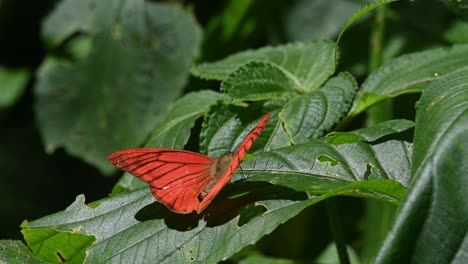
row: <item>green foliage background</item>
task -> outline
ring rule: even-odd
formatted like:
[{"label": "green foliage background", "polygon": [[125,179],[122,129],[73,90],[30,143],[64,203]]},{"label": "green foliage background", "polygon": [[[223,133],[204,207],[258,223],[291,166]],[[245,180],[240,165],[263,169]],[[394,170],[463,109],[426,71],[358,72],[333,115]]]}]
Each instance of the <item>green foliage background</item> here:
[{"label": "green foliage background", "polygon": [[[468,31],[466,1],[380,1],[374,4],[357,0],[233,1],[53,0],[25,4],[26,1],[0,0],[0,169],[0,240],[0,256],[0,260],[9,263],[99,263],[106,262],[161,263],[216,263],[222,260],[235,263],[338,263],[468,263],[467,151],[468,141]],[[203,214],[176,215],[154,201],[145,184],[129,174],[119,172],[106,161],[106,154],[119,149],[142,146],[187,149],[216,157],[235,148],[257,119],[269,112],[272,118],[232,181]]]}]

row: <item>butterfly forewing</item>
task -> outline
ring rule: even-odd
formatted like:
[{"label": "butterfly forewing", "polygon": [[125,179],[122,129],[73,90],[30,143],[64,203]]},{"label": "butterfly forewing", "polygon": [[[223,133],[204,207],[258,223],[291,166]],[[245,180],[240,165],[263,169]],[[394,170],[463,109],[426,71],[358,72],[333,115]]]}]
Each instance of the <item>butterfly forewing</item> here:
[{"label": "butterfly forewing", "polygon": [[174,212],[183,213],[190,213],[199,209],[199,202],[197,198],[202,189],[210,180],[210,169],[215,159],[196,153],[187,151],[161,148],[136,148],[118,151],[113,153],[108,156],[109,161],[119,168],[132,174],[150,185],[151,191],[157,200],[165,205]]}]

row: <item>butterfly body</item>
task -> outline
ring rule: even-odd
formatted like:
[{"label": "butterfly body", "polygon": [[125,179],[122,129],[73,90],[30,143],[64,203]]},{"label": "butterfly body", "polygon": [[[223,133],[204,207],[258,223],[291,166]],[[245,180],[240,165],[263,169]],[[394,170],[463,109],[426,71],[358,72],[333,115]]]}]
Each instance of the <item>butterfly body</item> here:
[{"label": "butterfly body", "polygon": [[195,211],[199,213],[205,209],[224,186],[229,182],[243,157],[248,151],[262,131],[269,119],[270,115],[268,114],[259,121],[255,127],[241,143],[237,151],[233,154],[228,153],[221,156],[217,159],[197,153],[188,151],[164,148],[136,148],[117,151],[108,155],[108,160],[117,167],[132,174],[145,182],[149,184],[151,193],[157,200],[165,205],[171,210],[177,213],[187,214]]},{"label": "butterfly body", "polygon": [[214,187],[222,177],[222,176],[226,174],[227,170],[229,169],[229,165],[232,159],[232,154],[228,153],[221,156],[213,162],[213,163],[210,167],[210,180],[203,188],[201,192],[197,197],[201,203],[208,194]]}]

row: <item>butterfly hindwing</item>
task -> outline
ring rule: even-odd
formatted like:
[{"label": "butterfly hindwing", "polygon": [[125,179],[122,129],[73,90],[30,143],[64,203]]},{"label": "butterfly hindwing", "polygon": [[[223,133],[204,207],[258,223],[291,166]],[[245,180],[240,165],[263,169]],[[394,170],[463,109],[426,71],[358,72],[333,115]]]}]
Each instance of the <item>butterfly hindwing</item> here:
[{"label": "butterfly hindwing", "polygon": [[201,190],[210,180],[210,168],[215,160],[207,156],[192,152],[179,150],[160,148],[137,148],[133,149],[128,149],[115,152],[108,156],[109,161],[119,168],[132,174],[150,185],[151,191],[157,200],[165,205],[170,209],[179,213],[190,213],[195,210],[198,211],[199,203],[197,197]]},{"label": "butterfly hindwing", "polygon": [[270,118],[270,114],[267,114],[257,123],[255,127],[247,136],[242,142],[230,161],[229,166],[223,176],[220,177],[220,178],[202,202],[201,200],[200,211],[206,208],[209,204],[214,198],[233,176],[239,165],[245,155],[262,132]]}]

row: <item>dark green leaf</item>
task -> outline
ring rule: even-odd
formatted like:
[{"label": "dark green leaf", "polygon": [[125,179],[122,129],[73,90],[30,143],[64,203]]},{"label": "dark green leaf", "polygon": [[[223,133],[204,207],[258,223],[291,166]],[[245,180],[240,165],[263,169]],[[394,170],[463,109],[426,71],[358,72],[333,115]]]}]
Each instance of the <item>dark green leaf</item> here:
[{"label": "dark green leaf", "polygon": [[[48,58],[39,69],[38,80],[35,89],[37,102],[36,107],[37,118],[46,149],[49,153],[59,147],[63,147],[70,153],[84,159],[104,172],[110,172],[114,170],[105,158],[111,151],[122,148],[139,146],[147,137],[169,105],[179,94],[186,80],[189,68],[198,49],[200,40],[200,32],[192,15],[176,6],[132,0],[133,1],[103,1],[82,3],[76,11],[86,17],[71,20],[69,26],[73,28],[90,28],[88,32],[92,38],[92,48],[84,59],[74,63]],[[53,22],[46,22],[47,28],[46,33],[57,41],[65,36],[70,30]],[[58,19],[75,10],[76,1],[65,1],[51,16],[51,20]],[[83,21],[92,21],[92,26],[82,25]],[[91,14],[82,10],[92,7]],[[63,20],[64,25],[69,20]]]},{"label": "dark green leaf", "polygon": [[424,91],[417,109],[412,180],[407,193],[399,210],[399,214],[374,263],[466,263],[468,259],[468,237],[467,233],[468,213],[468,204],[465,199],[468,192],[468,169],[467,165],[468,150],[467,146],[468,132],[468,66],[446,75],[432,84]]}]

